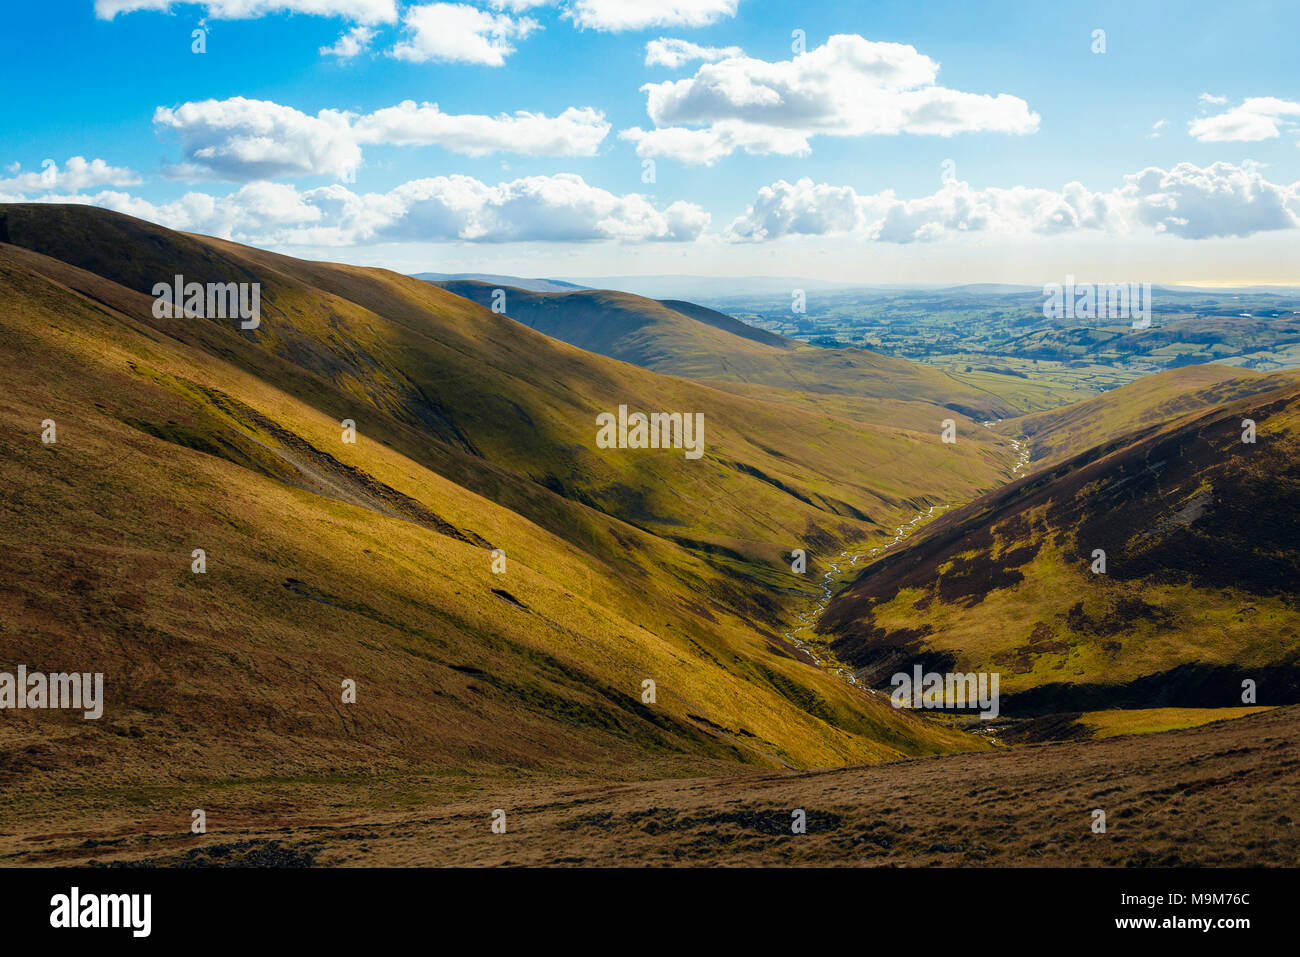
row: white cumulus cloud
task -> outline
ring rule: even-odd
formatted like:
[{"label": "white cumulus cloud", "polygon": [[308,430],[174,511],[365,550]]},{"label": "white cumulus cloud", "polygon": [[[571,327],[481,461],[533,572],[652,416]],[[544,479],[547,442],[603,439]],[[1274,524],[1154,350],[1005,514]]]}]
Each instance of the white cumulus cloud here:
[{"label": "white cumulus cloud", "polygon": [[406,8],[402,23],[407,38],[397,44],[392,51],[395,57],[414,62],[440,61],[445,62],[462,62],[490,66],[502,66],[515,49],[509,40],[525,38],[540,26],[530,17],[514,18],[505,14],[495,14],[463,3],[434,3]]},{"label": "white cumulus cloud", "polygon": [[419,104],[408,100],[396,106],[382,109],[358,119],[353,128],[359,142],[404,145],[436,145],[462,154],[476,156],[499,151],[538,156],[593,156],[610,129],[602,113],[589,107],[567,109],[555,117],[523,111],[495,116],[450,114],[442,112],[436,103]]},{"label": "white cumulus cloud", "polygon": [[154,119],[157,129],[178,136],[182,161],[172,169],[173,175],[241,182],[299,176],[331,176],[350,182],[363,161],[362,144],[428,145],[475,157],[497,151],[540,156],[593,156],[610,129],[602,113],[590,107],[570,108],[553,117],[525,111],[495,116],[443,113],[436,104],[409,101],[360,116],[340,110],[322,110],[314,116],[274,102],[236,97],[225,100],[209,100],[156,109]]},{"label": "white cumulus cloud", "polygon": [[178,134],[183,161],[182,171],[233,181],[241,181],[289,176],[326,175],[351,180],[362,161],[361,150],[352,136],[349,113],[326,109],[313,116],[270,101],[234,97],[223,101],[213,100],[186,103],[174,109],[159,106],[152,117],[156,128]]},{"label": "white cumulus cloud", "polygon": [[138,184],[141,180],[137,173],[127,168],[110,166],[102,159],[87,160],[80,156],[72,156],[61,169],[53,159],[47,159],[42,162],[40,171],[21,173],[21,164],[15,163],[9,168],[12,178],[0,179],[0,191],[14,196],[18,196],[55,190],[75,192],[82,190],[110,186],[126,186]]},{"label": "white cumulus cloud", "polygon": [[[1300,103],[1273,97],[1254,97],[1245,99],[1242,103],[1221,113],[1195,119],[1189,123],[1189,135],[1202,142],[1250,142],[1276,138],[1300,121]],[[1202,103],[1221,105],[1227,103],[1226,98],[1214,97],[1202,94]]]},{"label": "white cumulus cloud", "polygon": [[336,43],[327,47],[322,47],[318,50],[322,56],[333,56],[343,59],[350,59],[357,56],[369,47],[371,41],[375,35],[375,29],[363,26],[356,26],[341,35]]},{"label": "white cumulus cloud", "polygon": [[1051,235],[1087,229],[1123,235],[1144,229],[1190,239],[1249,235],[1259,232],[1300,227],[1300,182],[1284,186],[1266,181],[1256,166],[1218,163],[1203,168],[1184,162],[1168,170],[1152,167],[1124,177],[1124,184],[1106,192],[1093,192],[1076,182],[1057,190],[1023,187],[977,189],[964,182],[950,182],[929,196],[901,200],[892,190],[860,195],[851,187],[815,183],[806,177],[793,183],[782,180],[760,189],[753,203],[725,229],[723,237],[732,242],[759,242],[787,236],[847,236],[862,240],[903,244],[941,240],[978,232],[1012,236]]},{"label": "white cumulus cloud", "polygon": [[120,211],[176,229],[200,232],[261,246],[348,246],[380,242],[563,242],[618,241],[626,243],[695,241],[709,225],[709,215],[696,205],[678,201],[661,210],[639,193],[619,195],[589,184],[573,173],[522,178],[494,185],[464,175],[443,176],[410,181],[384,193],[359,194],[340,184],[301,191],[290,185],[265,182],[250,183],[222,198],[194,191],[173,202],[156,204],[120,191],[106,190],[94,195],[45,194],[38,201],[88,203]]},{"label": "white cumulus cloud", "polygon": [[752,153],[806,154],[810,151],[809,138],[816,135],[852,136],[908,133],[946,136],[973,131],[1025,134],[1037,131],[1039,119],[1023,99],[1007,94],[989,95],[958,91],[935,85],[939,65],[909,45],[869,41],[858,35],[835,35],[823,45],[787,61],[770,62],[740,55],[701,65],[693,77],[643,85],[647,98],[647,113],[657,128],[647,131],[635,126],[619,135],[636,143],[639,156],[671,156],[687,162],[711,162],[740,148]]},{"label": "white cumulus cloud", "polygon": [[1133,203],[1137,220],[1161,232],[1192,239],[1226,236],[1244,236],[1263,231],[1295,228],[1300,225],[1300,182],[1285,185],[1268,182],[1256,164],[1215,163],[1203,168],[1184,161],[1169,170],[1152,167],[1125,177],[1125,186],[1118,192],[1121,198]]},{"label": "white cumulus cloud", "polygon": [[733,46],[727,47],[705,47],[685,40],[661,37],[646,44],[645,66],[664,66],[675,70],[689,62],[698,61],[713,62],[743,55],[741,48]]}]

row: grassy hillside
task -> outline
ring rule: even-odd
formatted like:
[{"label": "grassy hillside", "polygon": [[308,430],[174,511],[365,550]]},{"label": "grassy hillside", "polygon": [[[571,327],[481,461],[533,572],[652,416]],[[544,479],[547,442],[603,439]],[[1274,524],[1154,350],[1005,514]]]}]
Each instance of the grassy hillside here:
[{"label": "grassy hillside", "polygon": [[[588,290],[564,293],[541,293],[474,282],[448,282],[441,286],[489,307],[498,288],[503,290],[505,314],[547,335],[600,354],[624,360],[655,371],[701,381],[729,391],[799,403],[814,409],[823,396],[844,396],[856,401],[863,416],[877,412],[874,404],[861,402],[862,398],[923,403],[921,419],[908,423],[913,428],[923,421],[926,428],[954,412],[980,420],[1015,414],[1012,406],[996,396],[964,384],[932,367],[859,349],[822,349],[768,333],[704,307],[674,301],[660,302],[623,292]],[[876,422],[898,421],[891,412],[874,416]]]},{"label": "grassy hillside", "polygon": [[[429,284],[384,271],[300,261],[219,241],[181,236],[136,220],[82,207],[63,207],[56,220],[46,207],[10,206],[0,218],[13,243],[96,273],[96,277],[62,277],[58,263],[38,267],[155,328],[204,349],[284,389],[339,420],[352,417],[362,433],[511,508],[535,498],[538,484],[568,502],[586,505],[667,537],[770,559],[805,541],[834,544],[882,531],[899,516],[935,502],[961,500],[997,485],[1012,457],[1007,440],[962,422],[969,439],[955,456],[938,442],[938,421],[929,420],[924,431],[897,425],[871,426],[772,402],[756,402],[596,357],[538,334]],[[141,291],[173,273],[221,278],[262,277],[262,328],[244,333],[231,323],[155,320]],[[708,451],[696,462],[678,452],[632,453],[595,447],[596,416],[624,404],[631,409],[704,413]],[[567,509],[557,501],[535,518],[560,535],[577,535]],[[85,244],[88,229],[102,235],[103,243]]]},{"label": "grassy hillside", "polygon": [[[109,705],[99,723],[56,712],[9,712],[0,730],[0,776],[9,788],[49,789],[91,780],[155,787],[195,780],[313,779],[417,767],[439,775],[509,769],[624,777],[750,766],[821,765],[981,747],[980,741],[904,715],[818,669],[778,634],[813,586],[781,559],[792,545],[809,546],[814,566],[849,540],[868,540],[930,498],[960,497],[996,483],[1006,455],[998,439],[953,454],[933,437],[808,414],[649,372],[555,342],[436,287],[383,271],[294,260],[84,207],[0,206],[0,322],[7,387],[0,401],[0,472],[4,480],[0,667],[105,672]],[[671,451],[597,450],[594,415],[616,405],[706,412],[708,449],[698,462]],[[262,282],[262,325],[243,332],[230,320],[154,318],[149,290],[178,272],[194,279]],[[358,683],[357,703],[340,702],[345,677]],[[342,442],[341,419],[356,420],[357,443]],[[43,420],[57,422],[57,443],[40,441]],[[641,702],[643,680],[657,682],[657,703]],[[508,570],[493,574],[491,550],[504,549]],[[191,571],[193,549],[206,551],[206,573]]]},{"label": "grassy hillside", "polygon": [[1283,372],[1268,374],[1251,372],[1225,365],[1209,364],[1184,367],[1148,376],[1113,391],[1052,410],[1005,421],[997,426],[1000,433],[1025,436],[1035,463],[1056,463],[1118,436],[1158,426],[1176,418],[1238,398],[1264,393],[1300,380],[1300,372]]},{"label": "grassy hillside", "polygon": [[[853,586],[833,601],[820,625],[833,651],[875,684],[886,684],[892,672],[919,662],[938,670],[997,671],[1010,714],[1158,707],[1227,707],[1242,704],[1242,681],[1256,681],[1259,705],[1300,702],[1300,615],[1293,587],[1300,574],[1300,389],[1294,380],[1282,388],[1232,401],[1105,444],[1028,476],[932,523],[901,550],[866,568]],[[1242,419],[1258,423],[1257,443],[1242,443]],[[1096,549],[1105,550],[1105,574],[1092,572]]]}]

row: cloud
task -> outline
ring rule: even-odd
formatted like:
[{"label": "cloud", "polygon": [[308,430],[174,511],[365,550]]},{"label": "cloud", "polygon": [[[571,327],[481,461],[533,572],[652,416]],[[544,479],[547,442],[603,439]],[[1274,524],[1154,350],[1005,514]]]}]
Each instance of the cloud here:
[{"label": "cloud", "polygon": [[[589,184],[574,173],[521,178],[492,185],[462,174],[418,179],[381,193],[357,193],[341,183],[302,191],[291,185],[257,181],[222,197],[192,191],[174,202],[155,204],[114,189],[91,195],[50,191],[33,201],[88,203],[114,209],[175,228],[210,234],[262,246],[347,246],[394,242],[694,242],[710,227],[710,215],[699,206],[678,201],[662,209],[642,194],[616,194]],[[1300,181],[1287,186],[1268,182],[1254,164],[1217,163],[1204,168],[1183,162],[1167,170],[1153,167],[1126,176],[1118,187],[1097,193],[1076,182],[1055,190],[1021,186],[977,189],[964,182],[950,182],[931,195],[901,200],[891,189],[872,195],[803,178],[793,183],[782,180],[760,189],[753,203],[723,231],[722,238],[732,243],[763,242],[791,236],[830,237],[895,244],[938,241],[969,235],[995,235],[1020,238],[1090,231],[1108,235],[1163,234],[1186,239],[1248,236],[1260,232],[1300,228]],[[0,198],[13,188],[13,181],[0,181]]]},{"label": "cloud", "polygon": [[554,117],[523,111],[495,116],[443,113],[436,104],[409,101],[362,116],[327,108],[314,116],[273,102],[236,97],[222,101],[210,100],[156,109],[153,121],[160,131],[175,133],[180,139],[181,162],[169,169],[173,176],[192,179],[206,177],[235,182],[303,176],[329,176],[350,182],[363,161],[361,144],[433,145],[461,154],[478,156],[497,151],[540,156],[593,156],[610,129],[602,113],[589,107],[569,108]]},{"label": "cloud", "polygon": [[741,148],[751,153],[790,155],[807,155],[812,151],[806,137],[796,132],[729,122],[723,122],[706,129],[694,129],[683,127],[670,127],[646,131],[636,127],[621,131],[618,138],[636,143],[637,155],[644,157],[669,157],[689,164],[710,165]]},{"label": "cloud", "polygon": [[223,101],[211,100],[186,103],[174,109],[159,106],[152,119],[157,128],[178,133],[184,164],[176,172],[203,175],[236,182],[290,176],[325,175],[351,181],[363,158],[352,134],[349,113],[322,109],[315,117],[270,101],[234,97]]},{"label": "cloud", "polygon": [[647,42],[645,61],[647,67],[660,65],[676,70],[686,63],[698,60],[709,62],[713,62],[743,55],[741,48],[733,46],[724,48],[699,46],[684,39],[661,38]]},{"label": "cloud", "polygon": [[386,195],[384,208],[391,212],[389,220],[372,233],[377,239],[431,240],[457,239],[481,242],[622,240],[626,242],[659,241],[687,241],[695,239],[710,220],[700,208],[677,202],[662,213],[638,193],[619,196],[585,183],[581,177],[571,174],[529,177],[491,187],[465,175],[417,180],[400,186]]},{"label": "cloud", "polygon": [[466,4],[454,3],[434,3],[407,8],[402,21],[403,29],[410,36],[395,46],[392,52],[395,57],[412,62],[440,61],[445,62],[461,62],[491,66],[502,66],[515,49],[508,41],[512,38],[523,39],[540,27],[535,20],[527,17],[516,19],[504,14],[493,14]]},{"label": "cloud", "polygon": [[323,56],[335,56],[341,59],[349,59],[358,55],[369,47],[370,42],[375,35],[375,31],[369,27],[357,26],[344,33],[334,45],[320,48],[319,53]]},{"label": "cloud", "polygon": [[1148,138],[1159,138],[1168,123],[1167,119],[1162,118],[1153,124],[1148,134]]},{"label": "cloud", "polygon": [[669,26],[703,27],[725,17],[734,17],[739,0],[572,0],[564,15],[570,18],[578,28],[610,32],[616,32]]},{"label": "cloud", "polygon": [[[1251,142],[1280,137],[1284,129],[1292,129],[1300,117],[1300,103],[1272,97],[1246,98],[1241,104],[1216,115],[1198,118],[1189,123],[1189,134],[1200,142]],[[1202,94],[1201,99],[1203,103],[1224,104],[1227,98],[1214,97]]]},{"label": "cloud", "polygon": [[768,62],[741,55],[702,65],[693,77],[644,85],[648,115],[657,128],[646,132],[636,126],[619,135],[636,143],[639,156],[671,156],[687,162],[708,163],[742,148],[751,153],[808,154],[813,135],[854,136],[908,133],[946,136],[973,131],[1025,134],[1037,131],[1039,119],[1020,98],[1003,93],[996,96],[963,92],[934,85],[940,66],[908,45],[869,41],[857,35],[835,35],[823,45],[788,61]]},{"label": "cloud", "polygon": [[1052,235],[1083,230],[1126,233],[1144,229],[1190,239],[1249,235],[1257,232],[1300,227],[1300,182],[1287,186],[1268,183],[1255,166],[1219,163],[1203,168],[1185,162],[1167,170],[1152,167],[1125,177],[1123,185],[1106,193],[1093,192],[1075,182],[1058,191],[1026,187],[975,189],[965,182],[948,182],[935,194],[910,200],[899,199],[892,191],[863,195],[849,187],[818,184],[807,178],[792,183],[782,180],[760,189],[754,202],[724,230],[724,238],[732,242],[759,242],[787,236],[850,236],[861,240],[901,244],[941,240],[978,232],[1014,236]]},{"label": "cloud", "polygon": [[995,232],[1006,234],[1052,234],[1074,228],[1099,225],[1107,208],[1075,183],[1062,192],[1022,187],[976,190],[963,182],[949,182],[933,195],[910,200],[899,200],[892,190],[862,196],[850,187],[835,187],[805,178],[793,184],[783,180],[760,189],[754,203],[728,227],[724,237],[733,242],[762,241],[789,235],[852,235],[865,240],[900,244],[941,239],[964,233]]},{"label": "cloud", "polygon": [[1269,183],[1254,163],[1244,163],[1240,166],[1222,162],[1203,168],[1187,163],[1180,163],[1168,171],[1153,167],[1125,177],[1126,186],[1119,191],[1122,198],[1134,203],[1136,220],[1161,232],[1192,239],[1226,236],[1244,236],[1263,231],[1295,228],[1300,225],[1300,182],[1284,185]]},{"label": "cloud", "polygon": [[102,159],[87,160],[80,156],[73,156],[60,168],[53,159],[45,159],[40,172],[20,173],[21,167],[17,162],[8,168],[13,178],[0,179],[0,192],[18,196],[55,190],[75,192],[82,190],[110,186],[122,186],[135,185],[141,182],[140,177],[130,169],[110,166]]},{"label": "cloud", "polygon": [[593,156],[610,129],[602,113],[589,107],[567,109],[555,117],[522,111],[496,116],[446,114],[434,103],[416,104],[408,99],[397,106],[379,110],[356,121],[354,131],[358,141],[402,145],[437,145],[461,154],[476,156],[498,151],[521,153],[536,156]]},{"label": "cloud", "polygon": [[[336,17],[360,24],[389,23],[397,20],[397,0],[206,0],[200,4],[209,18],[226,20],[251,19],[279,13],[298,13],[326,17]],[[99,19],[113,19],[117,14],[138,11],[170,12],[173,6],[186,4],[170,0],[95,0],[95,13]]]},{"label": "cloud", "polygon": [[385,193],[358,194],[340,184],[300,192],[291,185],[265,182],[249,183],[224,198],[194,191],[171,203],[155,204],[119,191],[104,191],[93,196],[45,195],[40,201],[89,203],[134,215],[176,229],[200,232],[262,246],[345,246],[381,242],[565,242],[618,241],[627,243],[695,241],[709,225],[710,216],[696,205],[678,201],[661,210],[640,194],[617,195],[590,185],[575,174],[526,177],[493,186],[467,176],[443,176],[406,182]]}]

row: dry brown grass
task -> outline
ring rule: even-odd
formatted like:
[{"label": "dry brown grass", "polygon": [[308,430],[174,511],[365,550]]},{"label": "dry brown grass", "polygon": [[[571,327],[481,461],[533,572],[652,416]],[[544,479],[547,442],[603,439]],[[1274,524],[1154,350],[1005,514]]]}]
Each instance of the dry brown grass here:
[{"label": "dry brown grass", "polygon": [[[7,808],[1,863],[35,865],[99,863],[456,866],[520,865],[931,866],[1294,866],[1300,862],[1300,707],[1288,707],[1234,721],[1169,733],[1027,747],[815,772],[734,774],[636,783],[406,776],[338,781],[261,782],[215,790],[135,795],[140,804],[127,811],[109,795],[59,795]],[[209,834],[188,834],[188,810],[201,803],[208,809]],[[507,810],[507,834],[491,834],[490,815],[496,807]],[[791,810],[806,810],[808,833],[790,834]],[[1107,833],[1091,832],[1094,808],[1106,810]]]}]

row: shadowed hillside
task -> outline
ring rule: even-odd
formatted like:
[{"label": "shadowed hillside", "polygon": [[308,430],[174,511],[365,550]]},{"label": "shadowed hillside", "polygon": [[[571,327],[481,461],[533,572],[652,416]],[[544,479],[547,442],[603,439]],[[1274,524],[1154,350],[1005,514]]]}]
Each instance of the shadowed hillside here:
[{"label": "shadowed hillside", "polygon": [[[903,548],[865,569],[856,583],[832,602],[820,625],[835,652],[873,685],[887,684],[890,675],[917,662],[939,669],[999,671],[1008,715],[1117,708],[1224,707],[1242,704],[1243,680],[1255,681],[1260,705],[1300,702],[1300,616],[1294,588],[1300,573],[1300,389],[1293,379],[1283,388],[1233,401],[1107,443],[1029,476],[937,520]],[[1257,443],[1242,442],[1244,418],[1257,422]],[[1111,402],[1120,409],[1128,388],[1142,395],[1141,383],[1116,392]],[[1104,551],[1105,573],[1094,573],[1098,550]]]}]

